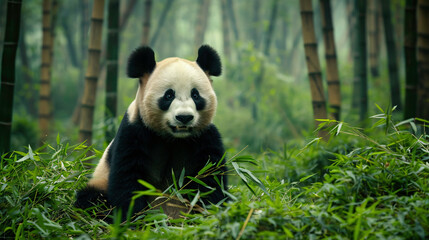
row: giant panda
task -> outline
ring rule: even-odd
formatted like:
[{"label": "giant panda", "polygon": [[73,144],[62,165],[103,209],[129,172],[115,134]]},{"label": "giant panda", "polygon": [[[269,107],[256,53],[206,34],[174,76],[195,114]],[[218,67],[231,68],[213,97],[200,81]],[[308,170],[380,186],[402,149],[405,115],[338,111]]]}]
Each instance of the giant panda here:
[{"label": "giant panda", "polygon": [[[152,199],[148,197],[141,197],[135,200],[133,209],[129,209],[131,199],[135,191],[142,191],[146,188],[137,181],[141,179],[163,191],[173,184],[172,171],[176,177],[180,176],[182,169],[185,169],[185,176],[191,176],[195,177],[208,161],[215,163],[223,161],[224,149],[220,134],[212,122],[217,106],[217,99],[212,84],[211,76],[219,76],[221,72],[221,63],[220,58],[216,51],[207,45],[199,47],[197,61],[190,61],[175,57],[156,62],[154,52],[150,47],[144,46],[136,49],[130,56],[128,60],[127,73],[130,78],[139,78],[139,84],[135,100],[129,106],[118,129],[116,136],[107,147],[86,187],[77,192],[75,206],[85,209],[103,201],[121,210],[123,219],[128,211],[136,213],[146,208]],[[191,189],[199,189],[202,193],[212,191],[208,196],[202,199],[205,204],[215,204],[226,198],[222,186],[227,186],[226,168],[222,167],[220,177],[209,176],[201,180],[212,188],[212,190],[194,182],[187,186]]]}]

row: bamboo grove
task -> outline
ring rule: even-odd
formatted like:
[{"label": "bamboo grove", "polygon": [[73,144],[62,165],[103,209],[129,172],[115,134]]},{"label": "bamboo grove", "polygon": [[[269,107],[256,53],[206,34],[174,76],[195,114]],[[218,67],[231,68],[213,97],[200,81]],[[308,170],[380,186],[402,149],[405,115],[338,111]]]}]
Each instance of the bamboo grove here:
[{"label": "bamboo grove", "polygon": [[[26,139],[36,139],[38,145],[42,145],[56,137],[61,131],[75,141],[84,142],[88,145],[109,142],[114,136],[118,120],[131,99],[136,83],[124,80],[125,55],[141,44],[159,49],[159,57],[179,55],[190,59],[201,44],[208,43],[219,49],[224,61],[225,76],[214,86],[220,88],[222,110],[218,117],[227,133],[244,129],[246,136],[229,136],[231,143],[253,141],[262,135],[260,142],[278,142],[286,138],[299,138],[316,128],[321,119],[345,120],[353,119],[364,126],[377,98],[394,107],[402,119],[429,119],[429,0],[302,0],[298,1],[182,0],[141,1],[97,0],[66,1],[62,0],[45,0],[31,1],[5,0],[0,3],[1,82],[0,95],[0,153],[10,152],[14,132]],[[31,129],[22,122],[36,123]],[[327,134],[319,131],[319,138]]]}]

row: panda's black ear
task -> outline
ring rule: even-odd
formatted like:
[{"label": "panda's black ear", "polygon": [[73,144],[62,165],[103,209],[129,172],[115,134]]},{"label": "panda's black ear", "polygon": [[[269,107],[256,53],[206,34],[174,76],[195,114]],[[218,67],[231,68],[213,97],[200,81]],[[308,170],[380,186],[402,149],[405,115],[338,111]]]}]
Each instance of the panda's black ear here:
[{"label": "panda's black ear", "polygon": [[211,47],[207,45],[203,45],[199,48],[198,52],[198,56],[196,61],[199,66],[206,72],[210,75],[214,76],[218,76],[221,75],[222,69],[220,58],[217,52]]},{"label": "panda's black ear", "polygon": [[145,74],[150,74],[155,69],[156,63],[155,59],[154,52],[150,47],[146,46],[141,46],[133,51],[128,59],[127,72],[128,77],[133,78],[139,78],[143,76]]}]

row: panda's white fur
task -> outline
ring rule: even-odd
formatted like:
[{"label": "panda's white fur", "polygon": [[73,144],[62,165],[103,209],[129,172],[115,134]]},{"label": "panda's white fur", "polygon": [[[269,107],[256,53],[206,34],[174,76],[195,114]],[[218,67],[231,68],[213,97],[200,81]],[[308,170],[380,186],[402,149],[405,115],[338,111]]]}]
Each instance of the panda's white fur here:
[{"label": "panda's white fur", "polygon": [[93,187],[102,191],[107,192],[108,182],[109,173],[110,169],[109,164],[107,161],[107,154],[113,141],[114,140],[109,144],[98,163],[95,169],[91,179],[89,180],[88,185],[89,186]]},{"label": "panda's white fur", "polygon": [[[126,214],[133,192],[144,189],[137,179],[142,179],[163,190],[171,184],[171,169],[179,176],[180,172],[185,169],[188,176],[196,175],[208,160],[215,162],[222,160],[224,149],[218,131],[212,123],[217,106],[217,101],[210,76],[219,76],[221,71],[220,59],[216,52],[208,46],[202,46],[199,50],[198,58],[195,62],[179,58],[168,58],[155,64],[153,51],[146,47],[138,48],[130,57],[128,65],[128,76],[139,78],[139,86],[135,99],[129,106],[115,138],[106,149],[86,187],[78,192],[76,206],[83,208],[90,207],[95,201],[106,200],[111,205],[121,208]],[[217,190],[208,195],[207,202],[216,202],[225,197],[216,180],[212,176],[203,181]],[[135,202],[133,212],[139,211],[145,207],[150,199],[142,197]],[[189,187],[199,189],[204,192],[209,190],[193,182]],[[226,186],[226,176],[224,176],[222,185]]]}]

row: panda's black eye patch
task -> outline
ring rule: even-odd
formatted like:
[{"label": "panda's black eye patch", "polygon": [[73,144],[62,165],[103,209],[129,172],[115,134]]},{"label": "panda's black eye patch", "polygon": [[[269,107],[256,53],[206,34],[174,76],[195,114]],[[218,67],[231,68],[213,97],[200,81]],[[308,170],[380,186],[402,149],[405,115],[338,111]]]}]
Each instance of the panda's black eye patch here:
[{"label": "panda's black eye patch", "polygon": [[199,91],[195,88],[194,87],[191,91],[191,97],[193,100],[196,106],[197,111],[202,110],[205,108],[205,103],[206,105],[205,99],[200,96]]},{"label": "panda's black eye patch", "polygon": [[170,89],[169,89],[165,92],[164,97],[164,99],[168,101],[169,100],[173,100],[175,96],[175,94],[174,90]]},{"label": "panda's black eye patch", "polygon": [[163,94],[165,95],[158,100],[158,105],[161,110],[166,111],[168,110],[171,104],[175,97],[175,93],[174,90],[170,89],[169,89]]}]

